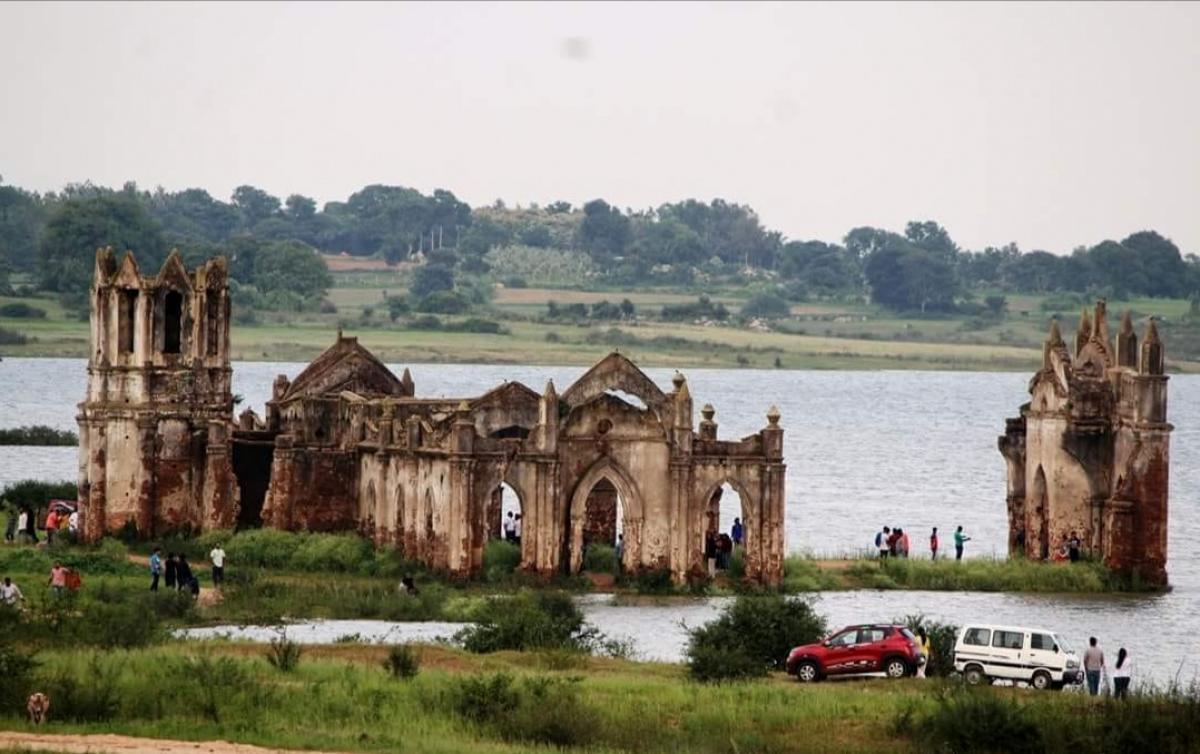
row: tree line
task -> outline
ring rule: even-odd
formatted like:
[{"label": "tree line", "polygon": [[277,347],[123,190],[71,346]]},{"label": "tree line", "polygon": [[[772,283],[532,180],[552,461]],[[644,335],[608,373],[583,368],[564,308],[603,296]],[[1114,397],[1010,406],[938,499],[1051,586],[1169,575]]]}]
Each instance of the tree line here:
[{"label": "tree line", "polygon": [[472,280],[502,277],[504,270],[492,270],[490,251],[510,247],[584,254],[601,282],[613,285],[705,285],[713,282],[773,284],[772,294],[791,301],[815,297],[864,297],[898,311],[949,312],[978,288],[1037,293],[1064,291],[1106,295],[1192,297],[1200,290],[1200,260],[1157,232],[1146,230],[1059,255],[1043,250],[1023,251],[1013,244],[976,250],[961,249],[944,227],[933,221],[912,221],[901,232],[871,227],[852,228],[839,243],[788,239],[763,225],[752,208],[718,199],[708,202],[690,199],[643,210],[621,209],[599,198],[577,207],[565,201],[512,209],[501,203],[473,209],[445,189],[428,194],[402,186],[371,185],[320,208],[312,198],[295,193],[282,199],[254,186],[239,186],[225,202],[198,188],[146,191],[131,183],[114,190],[86,183],[43,194],[0,184],[0,286],[15,272],[32,277],[37,286],[80,304],[91,281],[94,250],[101,245],[134,250],[144,271],[157,269],[171,248],[178,248],[190,265],[221,252],[228,256],[241,303],[278,309],[309,307],[326,293],[332,280],[315,251],[385,259],[388,263],[423,260],[413,282],[418,297],[453,294]]}]

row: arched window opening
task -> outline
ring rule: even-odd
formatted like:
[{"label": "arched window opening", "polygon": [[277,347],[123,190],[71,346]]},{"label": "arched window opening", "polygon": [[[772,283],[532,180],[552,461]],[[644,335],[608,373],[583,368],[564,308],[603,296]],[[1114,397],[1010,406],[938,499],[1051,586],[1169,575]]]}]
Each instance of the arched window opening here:
[{"label": "arched window opening", "polygon": [[138,294],[137,289],[124,289],[119,292],[118,307],[118,353],[123,354],[133,353],[134,349],[136,313]]},{"label": "arched window opening", "polygon": [[171,291],[166,294],[165,301],[164,324],[164,341],[163,352],[169,354],[178,354],[181,350],[182,318],[183,308],[183,295],[176,291]]},{"label": "arched window opening", "polygon": [[489,502],[488,516],[489,526],[488,536],[492,539],[503,539],[519,545],[524,531],[525,522],[522,513],[522,504],[519,496],[513,488],[507,483],[502,483],[492,490]]},{"label": "arched window opening", "polygon": [[601,478],[591,488],[585,501],[582,545],[583,549],[583,569],[594,573],[615,570],[624,556],[624,502],[615,485],[607,478]]},{"label": "arched window opening", "polygon": [[707,502],[703,546],[705,562],[710,575],[715,575],[719,571],[738,570],[739,550],[746,546],[746,531],[741,496],[731,484],[724,483],[713,491]]}]

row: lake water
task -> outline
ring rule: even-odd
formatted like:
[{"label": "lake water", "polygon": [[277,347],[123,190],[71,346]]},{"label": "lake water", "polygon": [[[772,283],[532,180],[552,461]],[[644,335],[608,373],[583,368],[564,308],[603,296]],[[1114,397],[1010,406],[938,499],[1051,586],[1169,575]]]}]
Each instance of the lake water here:
[{"label": "lake water", "polygon": [[[1027,373],[769,371],[768,370],[687,370],[695,407],[713,403],[722,438],[737,438],[762,428],[769,405],[778,404],[784,428],[787,469],[787,549],[833,555],[869,548],[879,526],[898,524],[913,532],[918,554],[930,527],[938,526],[945,539],[960,523],[971,537],[967,557],[1005,553],[1004,465],[995,440],[1027,396]],[[1122,644],[1137,658],[1142,678],[1192,680],[1200,671],[1195,655],[1200,618],[1200,549],[1188,544],[1200,527],[1196,504],[1200,486],[1200,376],[1176,375],[1170,381],[1170,420],[1176,425],[1172,445],[1169,575],[1174,589],[1168,594],[1143,596],[1024,595],[930,592],[847,592],[822,594],[819,605],[832,625],[890,619],[917,612],[957,623],[973,620],[1039,625],[1058,630],[1079,647],[1094,633],[1112,653]],[[0,427],[36,423],[75,430],[75,411],[86,384],[85,362],[72,359],[6,359],[0,363]],[[609,634],[632,637],[644,658],[678,660],[682,642],[681,620],[693,626],[713,616],[721,604],[719,600],[617,606],[602,596],[585,601],[588,618]],[[390,364],[395,371],[410,367],[419,396],[476,396],[506,379],[522,381],[539,392],[550,377],[561,392],[585,370],[578,367]],[[6,448],[0,448],[0,484],[24,478],[74,479],[77,460],[75,448]],[[233,387],[260,415],[276,374],[296,375],[304,364],[236,363]],[[649,376],[668,389],[673,369],[650,369]],[[344,633],[364,633],[332,627],[320,635],[329,641]],[[733,500],[723,519],[736,514]]]}]

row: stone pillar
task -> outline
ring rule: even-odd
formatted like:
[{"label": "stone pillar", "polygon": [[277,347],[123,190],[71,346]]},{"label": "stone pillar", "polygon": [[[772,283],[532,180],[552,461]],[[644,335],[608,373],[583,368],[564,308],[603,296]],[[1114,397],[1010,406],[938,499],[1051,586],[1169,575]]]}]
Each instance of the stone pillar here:
[{"label": "stone pillar", "polygon": [[89,454],[87,462],[88,482],[86,488],[80,488],[80,497],[83,537],[86,542],[97,542],[106,534],[107,525],[106,440],[106,429],[103,422],[91,422],[89,429]]},{"label": "stone pillar", "polygon": [[138,490],[135,522],[139,535],[143,537],[153,536],[156,524],[157,512],[155,508],[156,496],[155,484],[156,480],[156,446],[157,422],[153,414],[139,414],[136,422],[140,454],[140,484]]},{"label": "stone pillar", "polygon": [[211,420],[208,424],[208,431],[202,492],[201,529],[232,529],[236,525],[238,513],[237,487],[231,459],[231,445],[227,426],[223,421]]},{"label": "stone pillar", "polygon": [[295,482],[293,471],[296,452],[294,446],[294,437],[288,433],[276,436],[272,463],[271,478],[262,509],[262,521],[264,526],[281,529],[289,529],[291,524],[291,509],[293,502],[293,489]]}]

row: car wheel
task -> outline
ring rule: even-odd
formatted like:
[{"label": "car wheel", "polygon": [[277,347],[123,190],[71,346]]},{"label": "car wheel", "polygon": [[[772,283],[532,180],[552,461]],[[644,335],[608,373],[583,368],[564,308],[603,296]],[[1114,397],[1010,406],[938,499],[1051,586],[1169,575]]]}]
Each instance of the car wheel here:
[{"label": "car wheel", "polygon": [[899,658],[892,658],[887,661],[885,665],[885,673],[890,678],[901,678],[909,673],[909,667],[907,662]]},{"label": "car wheel", "polygon": [[820,680],[820,674],[816,664],[808,661],[800,663],[796,669],[796,676],[798,680],[803,683],[810,683]]},{"label": "car wheel", "polygon": [[1040,690],[1046,690],[1050,688],[1052,684],[1052,679],[1050,675],[1044,671],[1039,671],[1034,673],[1029,684],[1035,689]]},{"label": "car wheel", "polygon": [[972,665],[965,669],[964,674],[965,681],[969,685],[975,686],[983,684],[987,681],[987,677],[980,666]]}]

